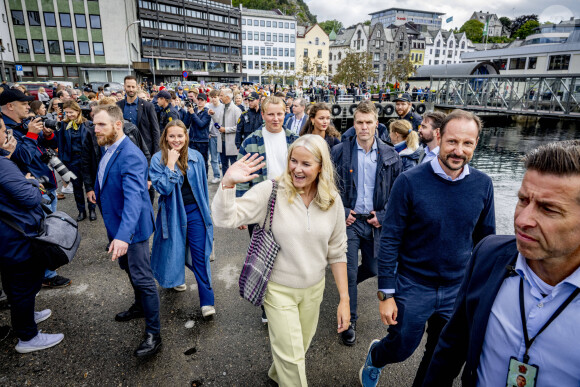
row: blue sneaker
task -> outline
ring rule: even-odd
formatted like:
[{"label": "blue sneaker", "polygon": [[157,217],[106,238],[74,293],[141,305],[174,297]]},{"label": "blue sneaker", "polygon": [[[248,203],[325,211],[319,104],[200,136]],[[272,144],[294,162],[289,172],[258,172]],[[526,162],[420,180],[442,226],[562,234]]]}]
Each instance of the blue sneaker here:
[{"label": "blue sneaker", "polygon": [[363,387],[373,387],[377,386],[380,375],[384,367],[379,368],[372,366],[371,353],[372,349],[381,341],[376,339],[371,342],[367,355],[365,362],[361,368],[359,372],[359,379]]}]

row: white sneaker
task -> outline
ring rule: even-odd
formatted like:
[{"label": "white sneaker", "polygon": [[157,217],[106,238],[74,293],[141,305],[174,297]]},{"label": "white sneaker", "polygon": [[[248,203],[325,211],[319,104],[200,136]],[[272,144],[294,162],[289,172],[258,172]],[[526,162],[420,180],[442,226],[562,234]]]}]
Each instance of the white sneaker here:
[{"label": "white sneaker", "polygon": [[216,177],[215,177],[211,180],[211,184],[218,184],[220,182],[220,178]]},{"label": "white sneaker", "polygon": [[184,284],[177,286],[173,288],[175,291],[182,292],[187,290],[187,286],[184,282]]},{"label": "white sneaker", "polygon": [[46,309],[39,312],[34,311],[34,317],[36,324],[37,324],[46,320],[50,317],[52,313],[50,309]]},{"label": "white sneaker", "polygon": [[64,335],[60,333],[58,334],[49,334],[43,333],[39,330],[37,335],[29,341],[19,341],[15,348],[18,353],[28,353],[36,351],[50,348],[60,343],[64,339]]},{"label": "white sneaker", "polygon": [[201,307],[202,316],[205,318],[209,317],[210,316],[215,315],[216,311],[214,307],[215,306],[207,306],[207,305]]},{"label": "white sneaker", "polygon": [[67,187],[62,187],[61,189],[61,193],[66,194],[73,194],[74,192],[73,187],[71,182]]}]

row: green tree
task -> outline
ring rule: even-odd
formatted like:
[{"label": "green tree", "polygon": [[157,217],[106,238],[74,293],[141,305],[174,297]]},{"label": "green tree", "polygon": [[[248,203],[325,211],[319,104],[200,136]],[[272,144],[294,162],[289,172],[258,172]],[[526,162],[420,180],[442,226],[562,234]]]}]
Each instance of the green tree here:
[{"label": "green tree", "polygon": [[372,25],[371,24],[371,20],[367,20],[363,22],[363,25],[368,26]]},{"label": "green tree", "polygon": [[407,81],[409,77],[413,75],[416,71],[410,59],[410,55],[408,53],[407,55],[387,63],[387,67],[383,81],[383,82],[392,80],[393,82],[398,80],[401,84]]},{"label": "green tree", "polygon": [[343,29],[343,23],[335,19],[331,20],[327,20],[319,23],[319,25],[324,31],[327,35],[329,35],[333,29],[334,30],[336,34],[342,27]]},{"label": "green tree", "polygon": [[510,31],[511,24],[512,22],[510,18],[503,16],[505,17],[500,17],[499,20],[503,26],[507,31]]},{"label": "green tree", "polygon": [[333,79],[334,83],[344,84],[346,85],[351,83],[360,84],[361,82],[365,82],[370,78],[374,76],[372,58],[371,54],[367,52],[357,52],[349,51],[338,65],[337,72]]},{"label": "green tree", "polygon": [[325,65],[322,59],[318,58],[303,57],[301,65],[298,65],[296,73],[296,78],[300,80],[305,84],[312,82],[316,83],[319,78],[328,75],[328,69]]},{"label": "green tree", "polygon": [[511,33],[510,37],[514,37],[515,33],[528,21],[533,20],[538,21],[538,15],[534,14],[529,14],[531,15],[522,15],[512,20],[510,27],[510,33]]},{"label": "green tree", "polygon": [[478,43],[482,42],[484,23],[474,19],[472,19],[465,22],[462,26],[459,31],[460,33],[465,32],[468,39],[474,43]]},{"label": "green tree", "polygon": [[525,38],[533,33],[535,28],[539,27],[540,23],[538,21],[534,20],[529,20],[523,24],[513,35],[513,37],[521,39],[525,39]]}]

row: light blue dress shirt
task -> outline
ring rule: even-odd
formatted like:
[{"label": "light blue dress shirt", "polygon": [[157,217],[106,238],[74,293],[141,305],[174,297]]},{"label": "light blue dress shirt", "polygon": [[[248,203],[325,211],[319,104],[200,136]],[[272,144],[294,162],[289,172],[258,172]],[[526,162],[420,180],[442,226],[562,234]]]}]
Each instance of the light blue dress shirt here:
[{"label": "light blue dress shirt", "polygon": [[102,183],[108,162],[122,141],[127,137],[124,133],[123,136],[120,138],[113,144],[107,148],[105,154],[99,163],[98,174],[99,187],[102,188]]},{"label": "light blue dress shirt", "polygon": [[357,214],[368,214],[374,210],[373,205],[373,197],[375,185],[377,163],[378,157],[378,149],[376,140],[375,140],[370,150],[367,154],[364,149],[356,141],[357,151],[357,198],[354,210]]},{"label": "light blue dress shirt", "polygon": [[461,173],[456,179],[452,179],[449,175],[446,174],[439,163],[438,158],[439,157],[435,157],[432,161],[431,159],[431,165],[433,169],[434,173],[446,180],[453,181],[457,181],[461,180],[471,173],[469,171],[469,166],[468,164],[464,165],[463,169]]},{"label": "light blue dress shirt", "polygon": [[424,151],[425,149],[425,155],[421,163],[426,163],[436,158],[439,153],[440,148],[441,147],[437,146],[432,150],[430,150],[428,146],[425,146]]},{"label": "light blue dress shirt", "polygon": [[[524,278],[524,298],[526,321],[529,338],[534,337],[547,321],[576,288],[580,286],[580,267],[560,283],[552,287],[541,280],[528,266],[525,258],[520,254],[517,259],[515,271],[519,275],[506,278],[501,286],[493,304],[489,318],[478,369],[478,386],[506,386],[510,356],[516,357],[518,361],[522,361],[525,350],[525,345],[519,305],[519,290],[520,278]],[[529,350],[530,364],[539,366],[537,386],[556,386],[560,387],[573,386],[578,387],[580,380],[580,351],[578,347],[580,340],[580,296],[577,296],[563,311],[535,340]]]}]

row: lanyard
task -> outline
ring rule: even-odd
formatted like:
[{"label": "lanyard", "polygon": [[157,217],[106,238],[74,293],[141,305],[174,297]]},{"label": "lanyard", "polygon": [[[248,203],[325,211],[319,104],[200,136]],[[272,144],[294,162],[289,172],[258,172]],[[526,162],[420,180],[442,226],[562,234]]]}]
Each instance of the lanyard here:
[{"label": "lanyard", "polygon": [[537,337],[551,324],[572,301],[580,292],[580,288],[576,288],[572,293],[560,306],[548,320],[535,336],[530,339],[528,335],[526,320],[525,316],[524,297],[524,286],[523,279],[521,276],[520,280],[519,291],[519,297],[520,313],[522,322],[525,344],[526,349],[523,358],[523,363],[529,363],[529,357],[528,353],[531,346]]}]

